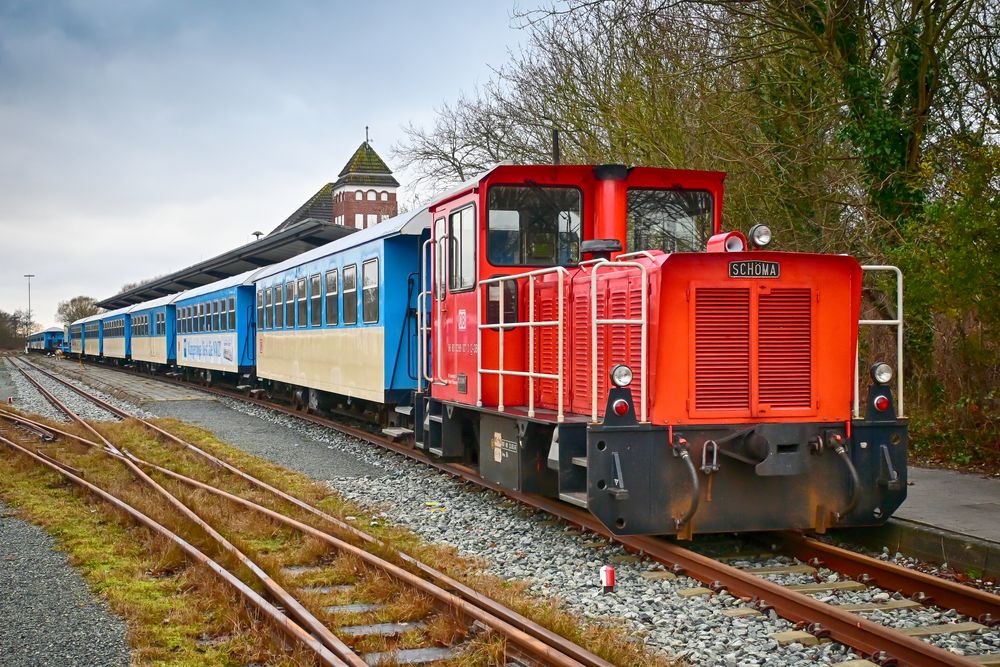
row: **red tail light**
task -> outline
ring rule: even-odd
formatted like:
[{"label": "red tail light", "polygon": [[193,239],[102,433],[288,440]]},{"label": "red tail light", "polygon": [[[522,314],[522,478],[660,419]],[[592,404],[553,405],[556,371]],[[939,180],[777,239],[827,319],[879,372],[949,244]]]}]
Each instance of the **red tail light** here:
[{"label": "red tail light", "polygon": [[874,406],[877,410],[882,412],[886,411],[889,407],[890,402],[888,398],[884,395],[880,395],[875,398],[874,402]]},{"label": "red tail light", "polygon": [[623,416],[627,414],[629,408],[627,400],[622,399],[618,399],[613,402],[612,408],[615,414],[619,416]]}]

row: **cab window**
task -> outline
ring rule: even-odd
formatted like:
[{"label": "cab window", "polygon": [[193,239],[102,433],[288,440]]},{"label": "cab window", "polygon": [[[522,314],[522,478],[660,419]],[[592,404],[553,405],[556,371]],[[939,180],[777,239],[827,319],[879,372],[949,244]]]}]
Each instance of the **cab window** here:
[{"label": "cab window", "polygon": [[496,266],[543,266],[578,264],[582,211],[582,196],[579,189],[564,187],[545,187],[532,185],[492,186],[488,194],[488,216],[487,255],[490,263]]},{"label": "cab window", "polygon": [[475,209],[471,205],[449,215],[449,289],[453,291],[459,291],[472,288],[475,284],[476,254],[476,238]]},{"label": "cab window", "polygon": [[627,243],[629,252],[658,249],[667,252],[692,252],[703,251],[713,231],[714,220],[712,195],[707,191],[629,188],[627,192]]}]

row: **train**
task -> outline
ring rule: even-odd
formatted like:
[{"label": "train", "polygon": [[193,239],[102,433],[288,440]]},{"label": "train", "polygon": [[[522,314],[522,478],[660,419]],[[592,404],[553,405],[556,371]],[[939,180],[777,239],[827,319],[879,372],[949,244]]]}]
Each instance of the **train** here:
[{"label": "train", "polygon": [[63,349],[64,333],[64,329],[57,327],[51,327],[43,331],[30,334],[26,339],[25,348],[25,353],[37,353],[52,354]]},{"label": "train", "polygon": [[[723,231],[724,173],[616,165],[501,165],[496,166],[416,209],[276,264],[174,295],[74,322],[69,327],[69,354],[183,376],[205,384],[227,383],[249,394],[271,397],[319,414],[346,415],[369,421],[390,437],[441,459],[474,465],[484,479],[514,491],[548,496],[587,509],[615,534],[675,535],[782,530],[814,531],[884,523],[906,498],[908,429],[902,403],[902,277],[894,267],[862,267],[853,257],[771,250],[772,232],[765,224],[743,231]],[[861,319],[862,283],[870,270],[895,271],[900,311],[895,321]],[[900,337],[895,363],[876,361],[860,373],[859,328],[871,324],[894,324]]]}]

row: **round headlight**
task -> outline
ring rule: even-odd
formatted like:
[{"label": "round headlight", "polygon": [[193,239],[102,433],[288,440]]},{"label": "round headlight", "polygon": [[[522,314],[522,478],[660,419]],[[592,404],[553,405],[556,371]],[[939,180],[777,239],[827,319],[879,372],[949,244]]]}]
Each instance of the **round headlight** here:
[{"label": "round headlight", "polygon": [[758,248],[762,248],[768,245],[772,239],[772,231],[767,225],[761,224],[757,224],[752,227],[749,232],[749,236],[752,243]]},{"label": "round headlight", "polygon": [[888,384],[891,380],[893,376],[893,370],[890,365],[884,362],[876,362],[871,368],[871,377],[876,383],[883,384]]},{"label": "round headlight", "polygon": [[616,387],[623,388],[629,386],[633,379],[633,372],[629,367],[623,364],[620,364],[613,367],[610,374],[611,380]]}]

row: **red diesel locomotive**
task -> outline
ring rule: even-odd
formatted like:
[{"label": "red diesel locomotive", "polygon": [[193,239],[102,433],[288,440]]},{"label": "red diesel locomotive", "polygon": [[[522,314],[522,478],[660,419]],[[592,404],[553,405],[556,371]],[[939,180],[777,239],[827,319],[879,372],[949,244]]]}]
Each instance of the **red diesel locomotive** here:
[{"label": "red diesel locomotive", "polygon": [[864,410],[859,409],[857,359],[862,283],[863,268],[849,256],[769,251],[770,229],[757,225],[748,235],[722,232],[723,173],[604,165],[511,166],[502,164],[431,203],[431,233],[423,245],[423,285],[419,301],[421,386],[413,406],[416,446],[444,458],[476,463],[484,477],[513,490],[549,495],[586,508],[617,534],[691,534],[698,533],[869,525],[884,522],[905,498],[907,423],[902,416],[901,389],[889,391],[894,369],[884,362],[873,365]]}]

